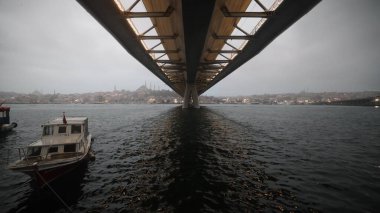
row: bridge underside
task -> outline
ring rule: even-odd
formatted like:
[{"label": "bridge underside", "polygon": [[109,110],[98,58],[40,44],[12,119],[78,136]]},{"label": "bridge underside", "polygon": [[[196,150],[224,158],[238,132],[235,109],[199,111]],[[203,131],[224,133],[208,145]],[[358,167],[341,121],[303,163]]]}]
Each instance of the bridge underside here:
[{"label": "bridge underside", "polygon": [[285,30],[314,7],[321,0],[185,0],[99,0],[78,0],[79,3],[109,31],[128,52],[148,69],[180,95],[189,101],[189,97],[193,96],[193,102],[197,106],[197,97],[256,55]]}]

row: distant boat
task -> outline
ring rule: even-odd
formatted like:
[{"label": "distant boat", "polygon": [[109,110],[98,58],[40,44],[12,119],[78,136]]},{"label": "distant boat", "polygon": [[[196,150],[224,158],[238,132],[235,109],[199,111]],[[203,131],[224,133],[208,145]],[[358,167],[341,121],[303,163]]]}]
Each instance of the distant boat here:
[{"label": "distant boat", "polygon": [[0,104],[0,133],[4,133],[13,130],[13,128],[17,127],[17,123],[13,122],[10,125],[10,107],[2,106],[2,104]]},{"label": "distant boat", "polygon": [[88,117],[66,117],[63,114],[63,117],[57,118],[43,125],[42,126],[43,131],[41,139],[38,140],[24,148],[18,148],[19,159],[7,167],[11,170],[21,172],[31,176],[36,181],[38,186],[42,187],[76,168],[94,156],[91,150],[92,139],[91,135],[88,131]]}]

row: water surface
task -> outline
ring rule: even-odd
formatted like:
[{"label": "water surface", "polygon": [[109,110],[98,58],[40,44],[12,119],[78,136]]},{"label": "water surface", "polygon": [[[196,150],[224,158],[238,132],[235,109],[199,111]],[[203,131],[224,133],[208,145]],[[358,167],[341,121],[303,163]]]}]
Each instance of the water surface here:
[{"label": "water surface", "polygon": [[368,107],[301,106],[221,105],[207,105],[198,110],[184,110],[174,105],[12,105],[11,120],[20,124],[11,134],[0,136],[1,177],[0,188],[0,210],[6,212],[66,212],[65,208],[48,189],[38,190],[32,187],[28,176],[5,169],[6,162],[17,159],[15,154],[8,157],[8,149],[27,145],[40,137],[41,124],[60,115],[64,110],[68,116],[89,116],[89,129],[95,138],[93,149],[96,154],[96,160],[91,162],[70,176],[54,184],[55,190],[74,212],[145,212],[149,211],[178,212],[273,212],[289,211],[312,212],[377,212],[380,207],[378,203],[380,199],[380,110]]}]

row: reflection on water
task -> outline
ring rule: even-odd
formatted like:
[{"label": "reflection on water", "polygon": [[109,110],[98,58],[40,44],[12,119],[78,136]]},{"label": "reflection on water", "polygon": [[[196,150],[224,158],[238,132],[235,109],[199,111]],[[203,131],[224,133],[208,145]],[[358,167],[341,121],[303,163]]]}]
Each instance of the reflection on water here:
[{"label": "reflection on water", "polygon": [[[120,145],[115,153],[121,154],[119,158],[114,157],[114,163],[110,168],[120,171],[110,184],[112,185],[110,195],[101,201],[102,205],[94,209],[99,210],[116,207],[133,210],[149,211],[187,211],[191,212],[208,211],[224,211],[231,212],[252,210],[289,209],[287,210],[297,209],[297,200],[293,194],[288,191],[271,186],[277,179],[265,173],[265,164],[254,158],[254,153],[259,151],[259,147],[255,147],[250,135],[246,135],[243,127],[222,118],[207,108],[199,110],[183,110],[179,108],[175,108],[165,113],[144,123],[143,130],[136,140],[140,142],[131,148],[130,141]],[[131,165],[122,162],[134,161]]]},{"label": "reflection on water", "polygon": [[[362,211],[373,212],[380,207],[377,202],[380,198],[380,179],[379,158],[380,148],[378,142],[380,135],[379,113],[368,108],[320,107],[220,106],[214,105],[195,110],[186,110],[168,105],[45,105],[26,106],[14,106],[15,120],[21,124],[18,130],[0,139],[0,152],[3,162],[6,157],[6,149],[29,144],[33,138],[38,138],[36,123],[42,123],[53,116],[60,115],[62,111],[89,117],[90,132],[96,137],[93,146],[97,160],[88,163],[74,175],[54,184],[56,191],[74,211],[81,212],[158,212],[219,212],[296,211],[305,212]],[[30,177],[1,168],[0,177],[0,207],[7,212],[62,212],[66,209],[52,194],[48,189],[38,190],[31,188]],[[46,113],[45,119],[40,117]]]}]

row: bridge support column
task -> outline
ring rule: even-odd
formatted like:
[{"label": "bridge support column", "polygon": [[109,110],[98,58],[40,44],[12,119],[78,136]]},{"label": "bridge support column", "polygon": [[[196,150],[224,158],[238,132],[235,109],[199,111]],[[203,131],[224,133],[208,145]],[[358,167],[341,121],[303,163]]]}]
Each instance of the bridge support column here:
[{"label": "bridge support column", "polygon": [[199,98],[197,91],[195,83],[193,86],[192,84],[192,92],[191,94],[193,103],[192,101],[192,104],[193,108],[197,108],[198,109],[200,108],[199,103],[198,97]]},{"label": "bridge support column", "polygon": [[191,91],[191,87],[187,82],[186,85],[184,96],[183,104],[182,108],[184,109],[189,107],[190,97]]},{"label": "bridge support column", "polygon": [[198,95],[197,91],[196,86],[195,84],[191,84],[187,83],[186,85],[184,97],[183,104],[182,108],[184,109],[189,107],[189,105],[192,98],[192,107],[195,108],[200,108],[199,104]]}]

